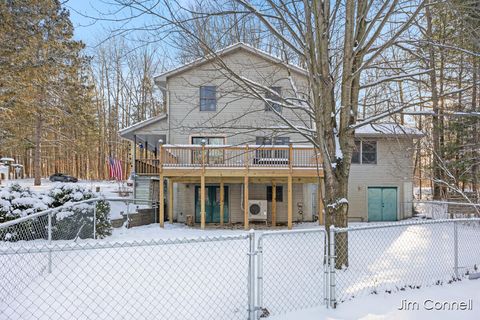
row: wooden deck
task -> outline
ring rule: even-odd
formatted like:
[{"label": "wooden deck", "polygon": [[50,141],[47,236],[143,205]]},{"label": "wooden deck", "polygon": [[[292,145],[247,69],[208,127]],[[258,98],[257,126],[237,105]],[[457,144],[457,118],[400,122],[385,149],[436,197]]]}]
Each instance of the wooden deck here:
[{"label": "wooden deck", "polygon": [[[168,190],[169,202],[173,204],[173,183],[199,183],[201,187],[201,227],[205,228],[205,183],[219,183],[222,191],[224,183],[244,183],[245,202],[244,223],[246,230],[249,226],[248,213],[248,183],[270,183],[274,189],[278,183],[287,183],[288,221],[288,227],[292,228],[292,183],[314,183],[321,182],[323,177],[322,162],[314,148],[307,146],[269,146],[247,145],[240,146],[186,145],[161,145],[159,148],[158,159],[135,159],[135,171],[137,175],[158,175],[161,182],[168,178]],[[160,215],[159,220],[162,227],[164,218],[163,206],[164,196],[164,188],[160,188]],[[272,198],[272,225],[276,224],[276,201]],[[169,221],[173,223],[173,208],[169,205]],[[223,213],[219,213],[222,218]]]}]

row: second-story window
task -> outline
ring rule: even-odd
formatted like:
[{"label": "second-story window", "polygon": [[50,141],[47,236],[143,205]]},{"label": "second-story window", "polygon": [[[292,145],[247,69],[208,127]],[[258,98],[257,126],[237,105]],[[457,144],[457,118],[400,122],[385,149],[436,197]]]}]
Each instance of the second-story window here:
[{"label": "second-story window", "polygon": [[200,89],[200,111],[216,111],[217,102],[216,95],[216,86],[201,86]]},{"label": "second-story window", "polygon": [[352,164],[377,164],[377,145],[376,141],[365,141],[355,140],[355,147],[352,156]]},{"label": "second-story window", "polygon": [[[275,95],[274,93],[267,91],[265,97],[265,98],[269,100],[276,101],[281,101],[280,96],[281,98],[281,87],[277,86],[269,88],[273,91],[277,93]],[[273,102],[266,102],[265,105],[265,111],[274,111],[271,109],[273,109],[278,112],[282,112],[282,108],[280,104]]]}]

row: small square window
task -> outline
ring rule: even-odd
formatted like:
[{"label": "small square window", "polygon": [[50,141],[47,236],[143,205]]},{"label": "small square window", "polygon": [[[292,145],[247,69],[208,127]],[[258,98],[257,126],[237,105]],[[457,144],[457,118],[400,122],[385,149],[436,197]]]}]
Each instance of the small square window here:
[{"label": "small square window", "polygon": [[[270,87],[271,90],[277,93],[278,94],[274,94],[269,91],[266,92],[265,97],[267,99],[275,101],[281,101],[280,97],[281,95],[281,87],[275,86],[277,87]],[[276,110],[278,112],[282,112],[282,108],[281,105],[273,102],[266,102],[265,105],[265,111],[272,111],[272,109]]]},{"label": "small square window", "polygon": [[216,111],[217,102],[216,95],[216,86],[201,86],[200,89],[200,111]]},{"label": "small square window", "polygon": [[[276,186],[276,202],[283,202],[283,187],[281,186]],[[272,186],[267,186],[267,201],[270,202],[272,201],[272,190],[273,190]]]},{"label": "small square window", "polygon": [[377,146],[376,141],[362,141],[362,164],[376,164],[377,162]]}]

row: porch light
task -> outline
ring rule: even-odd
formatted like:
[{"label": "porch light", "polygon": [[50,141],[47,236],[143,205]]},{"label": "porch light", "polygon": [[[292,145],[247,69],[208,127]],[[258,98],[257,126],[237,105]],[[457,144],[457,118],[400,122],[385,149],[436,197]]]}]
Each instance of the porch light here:
[{"label": "porch light", "polygon": [[201,141],[201,145],[203,145],[203,147],[206,143],[206,139],[202,139]]},{"label": "porch light", "polygon": [[163,139],[159,139],[158,142],[159,145],[163,145],[164,142]]}]

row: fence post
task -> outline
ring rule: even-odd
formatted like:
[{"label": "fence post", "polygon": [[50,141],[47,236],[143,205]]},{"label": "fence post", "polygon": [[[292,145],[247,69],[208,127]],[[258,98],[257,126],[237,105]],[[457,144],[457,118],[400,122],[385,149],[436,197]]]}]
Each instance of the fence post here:
[{"label": "fence post", "polygon": [[258,307],[260,311],[263,307],[263,238],[261,235],[258,240],[257,251],[257,307]]},{"label": "fence post", "polygon": [[96,220],[97,206],[98,202],[96,201],[94,202],[93,215],[93,239],[96,239],[96,224],[97,224]]},{"label": "fence post", "polygon": [[[48,215],[48,245],[51,246],[52,240],[52,216],[50,212]],[[51,273],[52,271],[52,255],[51,248],[49,249],[48,258],[48,273]]]},{"label": "fence post", "polygon": [[329,230],[330,234],[329,238],[330,256],[330,279],[329,284],[330,290],[329,294],[330,300],[330,305],[332,308],[336,308],[336,300],[335,302],[336,297],[335,286],[336,286],[335,279],[335,262],[336,258],[335,247],[335,229],[334,225],[331,225]]},{"label": "fence post", "polygon": [[458,266],[458,229],[456,221],[453,221],[454,229],[454,274],[456,279],[459,279]]},{"label": "fence post", "polygon": [[329,245],[327,231],[323,232],[324,238],[324,259],[323,263],[324,267],[324,293],[323,291],[324,296],[324,300],[327,310],[329,307],[329,291],[330,293],[329,282],[330,272],[329,267],[330,265],[328,252],[329,252],[328,244]]},{"label": "fence post", "polygon": [[248,272],[248,320],[255,320],[255,316],[256,312],[255,307],[255,234],[253,229],[251,229],[248,234],[249,242],[249,250],[248,257],[249,255]]}]

